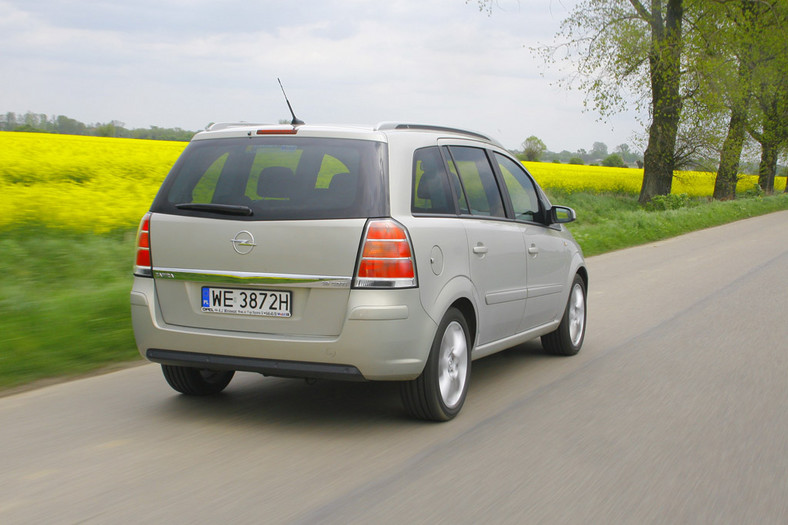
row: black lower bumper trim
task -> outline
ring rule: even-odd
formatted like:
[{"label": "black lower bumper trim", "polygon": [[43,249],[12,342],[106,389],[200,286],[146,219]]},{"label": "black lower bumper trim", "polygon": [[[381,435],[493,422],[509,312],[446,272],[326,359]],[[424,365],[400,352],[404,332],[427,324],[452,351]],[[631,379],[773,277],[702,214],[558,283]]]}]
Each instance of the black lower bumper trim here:
[{"label": "black lower bumper trim", "polygon": [[229,356],[157,349],[146,350],[146,356],[150,361],[162,364],[218,370],[230,370],[254,372],[269,376],[323,379],[328,379],[352,381],[366,381],[360,371],[355,366],[267,359]]}]

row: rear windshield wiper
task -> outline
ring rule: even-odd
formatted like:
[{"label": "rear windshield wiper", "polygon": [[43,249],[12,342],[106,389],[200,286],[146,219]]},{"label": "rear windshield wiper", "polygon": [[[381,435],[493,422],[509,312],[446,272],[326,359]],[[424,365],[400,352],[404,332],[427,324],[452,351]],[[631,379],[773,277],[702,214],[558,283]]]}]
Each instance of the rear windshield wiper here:
[{"label": "rear windshield wiper", "polygon": [[209,203],[180,203],[175,205],[176,208],[186,210],[192,210],[218,213],[230,215],[249,216],[253,215],[253,211],[249,206]]}]

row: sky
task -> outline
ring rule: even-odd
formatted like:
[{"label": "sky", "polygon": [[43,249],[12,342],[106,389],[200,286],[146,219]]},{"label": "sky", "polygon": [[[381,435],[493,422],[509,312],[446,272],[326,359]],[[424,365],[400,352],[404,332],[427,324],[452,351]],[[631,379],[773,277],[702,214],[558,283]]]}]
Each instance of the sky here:
[{"label": "sky", "polygon": [[584,93],[556,86],[564,73],[548,66],[529,49],[552,42],[560,24],[578,0],[496,0],[490,13],[480,11],[477,0],[141,0],[0,0],[0,112],[61,114],[86,123],[121,121],[127,128],[170,127],[199,131],[212,122],[241,121],[275,123],[290,116],[276,78],[281,78],[297,117],[309,123],[375,124],[382,121],[425,123],[465,128],[490,134],[511,149],[519,149],[526,137],[537,135],[551,151],[591,149],[594,142],[606,142],[611,152],[622,142],[642,151],[636,139],[645,133],[634,112],[620,114],[603,122],[594,112],[584,110]]}]

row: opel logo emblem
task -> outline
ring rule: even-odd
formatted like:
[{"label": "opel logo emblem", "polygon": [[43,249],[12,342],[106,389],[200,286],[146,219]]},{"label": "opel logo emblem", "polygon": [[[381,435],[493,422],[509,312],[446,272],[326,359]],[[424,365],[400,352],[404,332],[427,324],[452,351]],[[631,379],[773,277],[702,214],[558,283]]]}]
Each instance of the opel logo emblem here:
[{"label": "opel logo emblem", "polygon": [[249,254],[256,246],[253,235],[248,231],[244,230],[237,233],[231,241],[233,248],[238,254],[243,255]]}]

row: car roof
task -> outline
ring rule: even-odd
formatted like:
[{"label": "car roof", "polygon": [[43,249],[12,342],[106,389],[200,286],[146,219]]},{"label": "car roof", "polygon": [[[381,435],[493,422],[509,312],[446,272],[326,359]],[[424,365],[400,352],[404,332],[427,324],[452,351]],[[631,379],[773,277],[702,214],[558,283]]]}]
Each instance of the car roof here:
[{"label": "car roof", "polygon": [[394,122],[381,122],[374,126],[323,124],[281,124],[275,125],[269,124],[242,122],[226,122],[213,124],[204,131],[197,133],[192,140],[202,140],[218,138],[245,137],[273,135],[293,135],[317,137],[350,138],[372,140],[387,142],[390,135],[400,133],[413,134],[417,133],[437,135],[441,138],[456,138],[477,140],[503,148],[499,142],[485,134],[474,131],[451,127],[426,124]]}]

